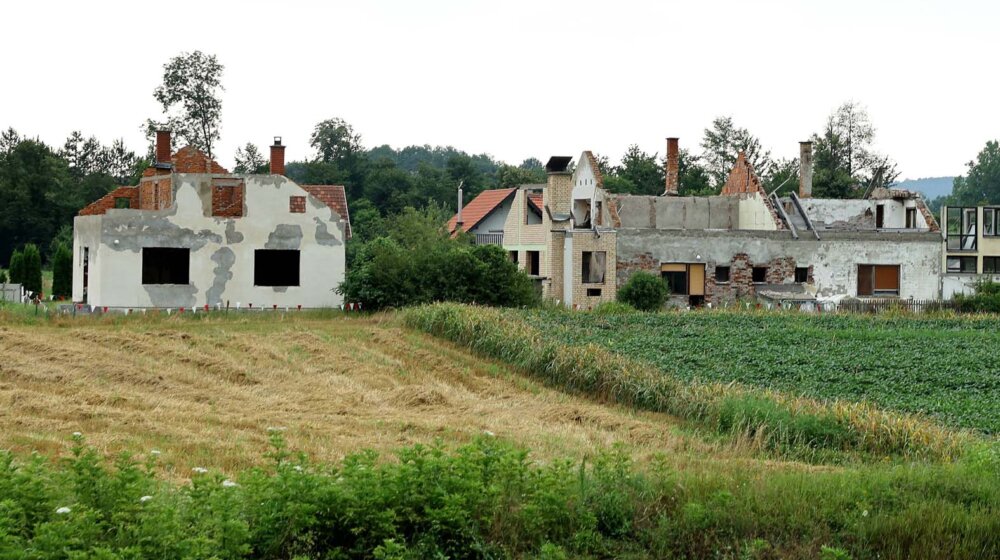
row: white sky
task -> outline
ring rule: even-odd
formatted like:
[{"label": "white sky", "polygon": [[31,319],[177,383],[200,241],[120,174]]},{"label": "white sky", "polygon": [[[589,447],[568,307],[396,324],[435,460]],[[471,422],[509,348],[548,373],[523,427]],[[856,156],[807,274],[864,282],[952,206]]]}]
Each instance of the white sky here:
[{"label": "white sky", "polygon": [[188,2],[58,1],[4,2],[0,9],[4,47],[0,54],[0,123],[59,147],[74,129],[108,143],[121,136],[136,153],[146,150],[140,124],[160,114],[151,92],[161,81],[163,64],[184,50],[214,53],[225,66],[220,164],[232,166],[235,147],[251,140],[264,150],[274,135],[283,135],[289,161],[310,155],[307,144],[312,125],[326,118],[342,116],[362,135],[365,146],[450,145],[474,153],[486,152],[515,165],[530,156],[573,155],[588,148],[617,160],[631,142],[662,155],[666,136],[680,136],[682,146],[696,151],[704,129],[716,115],[732,115],[738,125],[750,128],[777,157],[795,157],[799,142],[821,128],[829,112],[851,98],[865,104],[877,129],[876,148],[893,156],[907,178],[961,174],[987,140],[1000,137],[999,3],[994,0],[795,0],[545,1],[401,0]]}]

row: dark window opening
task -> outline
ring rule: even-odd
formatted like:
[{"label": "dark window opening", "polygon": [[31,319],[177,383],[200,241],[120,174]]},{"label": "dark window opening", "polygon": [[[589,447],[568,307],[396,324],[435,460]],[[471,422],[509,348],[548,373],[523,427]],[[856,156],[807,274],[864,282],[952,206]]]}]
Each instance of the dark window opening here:
[{"label": "dark window opening", "polygon": [[142,248],[142,285],[185,285],[190,283],[189,275],[190,263],[190,250],[185,248]]},{"label": "dark window opening", "polygon": [[884,205],[877,205],[876,208],[876,228],[884,228],[884,221],[885,209]]},{"label": "dark window opening", "polygon": [[996,256],[983,256],[983,273],[997,274],[1000,273],[1000,257]]},{"label": "dark window opening", "polygon": [[582,254],[581,283],[604,283],[605,279],[606,259],[606,252],[602,251],[584,251]]},{"label": "dark window opening", "polygon": [[948,256],[946,259],[946,271],[949,273],[970,273],[975,274],[977,271],[977,257],[973,256]]},{"label": "dark window opening", "polygon": [[716,282],[724,283],[730,281],[730,266],[717,266],[715,269],[715,278]]},{"label": "dark window opening", "polygon": [[272,286],[277,287],[300,286],[300,252],[296,250],[255,250],[254,261],[254,286]]},{"label": "dark window opening", "polygon": [[917,214],[916,208],[906,208],[906,228],[910,229],[914,229],[918,227],[917,224],[916,212]]},{"label": "dark window opening", "polygon": [[993,237],[1000,235],[998,232],[998,222],[1000,222],[1000,208],[983,208],[983,235]]},{"label": "dark window opening", "polygon": [[762,283],[766,282],[766,279],[768,267],[752,267],[752,283]]},{"label": "dark window opening", "polygon": [[692,307],[702,307],[705,303],[705,295],[693,295],[689,297],[689,305]]},{"label": "dark window opening", "polygon": [[687,285],[687,271],[661,271],[661,277],[666,283],[669,289],[671,295],[686,295],[688,290]]},{"label": "dark window opening", "polygon": [[540,251],[527,251],[527,272],[529,275],[536,276],[540,275]]},{"label": "dark window opening", "polygon": [[900,285],[900,267],[896,265],[858,265],[858,296],[876,296],[899,295]]},{"label": "dark window opening", "polygon": [[804,283],[808,282],[808,267],[796,267],[795,272],[795,283]]},{"label": "dark window opening", "polygon": [[114,206],[117,209],[127,209],[131,208],[131,199],[128,197],[115,197]]},{"label": "dark window opening", "polygon": [[589,297],[600,297],[603,291],[599,288],[588,288],[585,294]]},{"label": "dark window opening", "polygon": [[596,204],[594,221],[595,225],[599,226],[603,225],[602,215],[603,213],[603,205],[601,201],[597,201]]},{"label": "dark window opening", "polygon": [[509,251],[509,257],[511,261],[512,262],[516,265],[519,261],[519,255],[518,251]]}]

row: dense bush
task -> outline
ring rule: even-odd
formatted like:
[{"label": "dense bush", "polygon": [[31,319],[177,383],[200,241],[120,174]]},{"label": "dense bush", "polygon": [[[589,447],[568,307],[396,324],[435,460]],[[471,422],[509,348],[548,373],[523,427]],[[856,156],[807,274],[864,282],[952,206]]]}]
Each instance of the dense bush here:
[{"label": "dense bush", "polygon": [[0,270],[0,284],[7,283],[8,281],[8,277],[6,271]]},{"label": "dense bush", "polygon": [[23,262],[24,264],[23,256],[20,250],[15,249],[10,257],[9,266],[9,272],[8,279],[10,283],[21,284],[23,277]]},{"label": "dense bush", "polygon": [[656,311],[663,307],[668,291],[666,285],[662,279],[646,271],[636,271],[618,291],[618,300],[628,304],[639,310],[646,311]]},{"label": "dense bush", "polygon": [[915,465],[904,470],[882,467],[817,471],[774,468],[765,475],[743,469],[726,473],[712,469],[670,470],[660,458],[641,468],[620,450],[603,451],[584,461],[558,460],[535,463],[526,452],[489,435],[450,452],[437,445],[400,449],[395,460],[383,460],[373,452],[360,452],[328,466],[288,452],[280,436],[273,434],[269,465],[227,478],[221,473],[195,468],[189,484],[174,485],[157,479],[157,457],[141,463],[124,456],[109,465],[76,435],[71,459],[58,463],[36,455],[24,462],[0,451],[0,559],[68,558],[125,559],[154,558],[373,558],[401,560],[431,558],[793,558],[902,558],[993,558],[1000,554],[1000,495],[996,481],[979,462],[947,466]]},{"label": "dense bush", "polygon": [[957,294],[954,299],[959,311],[969,313],[1000,313],[1000,283],[996,283],[991,280],[984,280],[976,284],[974,295],[969,296],[962,294]]},{"label": "dense bush", "polygon": [[529,277],[510,260],[506,251],[495,245],[473,246],[464,239],[452,239],[444,229],[442,216],[432,212],[409,209],[388,223],[389,235],[372,239],[358,248],[340,290],[347,302],[359,302],[366,309],[377,310],[440,301],[467,302],[495,306],[523,306],[536,304],[539,298]]},{"label": "dense bush", "polygon": [[36,245],[32,244],[27,244],[20,250],[15,250],[11,257],[10,264],[10,282],[15,283],[22,284],[25,290],[40,293],[42,289],[41,256]]},{"label": "dense bush", "polygon": [[60,297],[69,297],[72,293],[72,266],[73,256],[70,248],[63,244],[59,244],[56,248],[52,257],[53,275],[52,295]]}]

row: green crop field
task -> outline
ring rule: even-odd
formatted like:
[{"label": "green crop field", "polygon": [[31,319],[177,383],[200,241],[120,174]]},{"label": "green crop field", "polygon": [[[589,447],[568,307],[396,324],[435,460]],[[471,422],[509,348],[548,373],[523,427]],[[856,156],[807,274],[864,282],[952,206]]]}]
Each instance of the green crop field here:
[{"label": "green crop field", "polygon": [[685,380],[732,381],[821,399],[866,400],[884,408],[928,415],[947,424],[993,434],[1000,433],[1000,320],[993,318],[963,318],[873,317],[834,315],[820,316],[767,313],[710,312],[611,315],[535,311],[525,312],[527,321],[565,343],[596,343],[612,351],[656,364],[660,369]]}]

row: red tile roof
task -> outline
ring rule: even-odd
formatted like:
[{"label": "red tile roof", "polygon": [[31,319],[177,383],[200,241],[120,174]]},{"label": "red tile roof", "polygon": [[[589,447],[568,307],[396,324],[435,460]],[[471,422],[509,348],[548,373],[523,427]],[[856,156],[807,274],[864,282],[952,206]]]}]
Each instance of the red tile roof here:
[{"label": "red tile roof", "polygon": [[539,213],[543,212],[543,193],[529,193],[527,194],[529,202],[539,211]]},{"label": "red tile roof", "polygon": [[[473,228],[501,204],[517,190],[515,187],[508,189],[503,189],[487,190],[482,192],[474,199],[464,206],[462,211],[463,217],[462,231],[466,232]],[[457,214],[448,221],[448,231],[454,233],[456,228]]]},{"label": "red tile roof", "polygon": [[349,211],[344,186],[340,185],[299,185],[310,194],[325,204],[346,221],[345,234],[347,238],[351,238],[351,229]]}]

